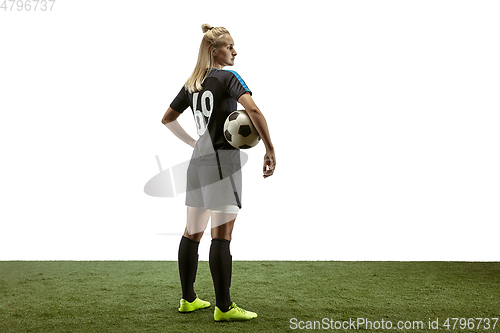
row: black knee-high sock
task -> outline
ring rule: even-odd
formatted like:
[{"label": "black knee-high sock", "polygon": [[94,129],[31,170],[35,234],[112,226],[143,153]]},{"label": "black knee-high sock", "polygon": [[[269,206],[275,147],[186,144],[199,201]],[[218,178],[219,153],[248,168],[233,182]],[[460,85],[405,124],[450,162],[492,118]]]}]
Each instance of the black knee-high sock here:
[{"label": "black knee-high sock", "polygon": [[181,282],[183,298],[189,302],[196,300],[196,295],[194,291],[194,284],[196,276],[198,265],[198,252],[199,242],[190,239],[182,235],[181,241],[179,246],[178,259],[179,273]]},{"label": "black knee-high sock", "polygon": [[224,312],[228,311],[229,307],[232,303],[229,290],[231,285],[232,265],[232,257],[230,253],[230,241],[222,238],[213,238],[211,244],[209,256],[209,263],[216,296],[216,305],[220,310]]}]

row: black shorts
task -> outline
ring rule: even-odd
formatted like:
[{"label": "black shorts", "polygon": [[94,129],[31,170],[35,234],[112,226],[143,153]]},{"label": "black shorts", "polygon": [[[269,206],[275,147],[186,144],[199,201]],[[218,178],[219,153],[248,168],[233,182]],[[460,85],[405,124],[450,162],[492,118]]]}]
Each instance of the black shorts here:
[{"label": "black shorts", "polygon": [[200,165],[190,162],[187,172],[186,206],[195,207],[203,207],[206,209],[211,209],[226,205],[237,205],[241,210],[242,188],[242,183],[241,164],[205,165]]}]

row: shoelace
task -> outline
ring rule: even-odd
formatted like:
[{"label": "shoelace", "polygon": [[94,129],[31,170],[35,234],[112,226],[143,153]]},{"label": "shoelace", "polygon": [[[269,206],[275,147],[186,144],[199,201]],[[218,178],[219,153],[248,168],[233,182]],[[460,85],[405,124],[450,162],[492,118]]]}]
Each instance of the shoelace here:
[{"label": "shoelace", "polygon": [[233,308],[237,310],[237,311],[242,313],[245,314],[246,312],[244,309],[240,308],[235,304],[234,304]]}]

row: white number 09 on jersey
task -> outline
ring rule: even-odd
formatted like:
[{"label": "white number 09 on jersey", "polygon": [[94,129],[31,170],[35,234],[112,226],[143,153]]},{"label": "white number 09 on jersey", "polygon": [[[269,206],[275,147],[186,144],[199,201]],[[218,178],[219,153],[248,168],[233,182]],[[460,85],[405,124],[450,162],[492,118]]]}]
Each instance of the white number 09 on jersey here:
[{"label": "white number 09 on jersey", "polygon": [[[213,95],[211,91],[207,90],[203,94],[200,102],[202,111],[198,111],[198,98],[199,92],[193,93],[193,98],[194,116],[198,134],[203,135],[206,130],[208,124],[213,110]],[[208,103],[206,102],[208,98]]]}]

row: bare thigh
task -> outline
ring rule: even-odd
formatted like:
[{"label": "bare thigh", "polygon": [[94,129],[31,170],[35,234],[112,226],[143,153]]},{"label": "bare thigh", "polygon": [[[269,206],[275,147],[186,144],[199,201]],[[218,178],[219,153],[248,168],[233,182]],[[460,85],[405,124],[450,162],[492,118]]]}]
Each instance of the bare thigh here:
[{"label": "bare thigh", "polygon": [[187,217],[186,228],[184,234],[184,236],[191,239],[199,242],[200,241],[207,226],[211,211],[202,207],[191,207],[187,206]]},{"label": "bare thigh", "polygon": [[235,220],[237,216],[237,213],[229,213],[211,212],[211,234],[212,238],[222,238],[226,239],[230,241],[232,236],[232,232],[234,225]]}]

